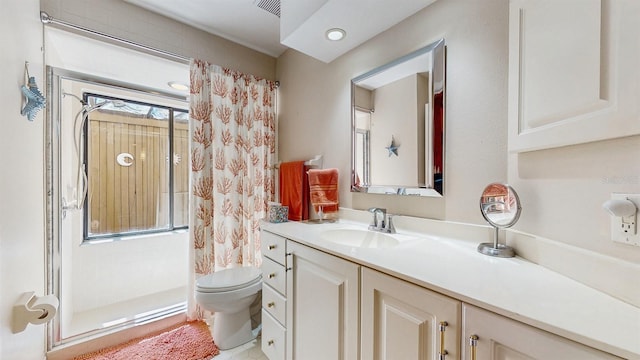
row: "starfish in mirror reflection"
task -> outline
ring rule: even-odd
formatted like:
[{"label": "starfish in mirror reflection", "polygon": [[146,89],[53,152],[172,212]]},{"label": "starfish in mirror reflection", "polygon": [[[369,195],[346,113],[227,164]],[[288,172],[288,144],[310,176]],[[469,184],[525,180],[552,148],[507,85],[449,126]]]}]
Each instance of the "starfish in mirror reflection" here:
[{"label": "starfish in mirror reflection", "polygon": [[390,158],[392,154],[398,156],[398,148],[401,146],[397,144],[396,145],[394,137],[392,135],[391,143],[388,147],[384,147],[388,150],[388,155]]}]

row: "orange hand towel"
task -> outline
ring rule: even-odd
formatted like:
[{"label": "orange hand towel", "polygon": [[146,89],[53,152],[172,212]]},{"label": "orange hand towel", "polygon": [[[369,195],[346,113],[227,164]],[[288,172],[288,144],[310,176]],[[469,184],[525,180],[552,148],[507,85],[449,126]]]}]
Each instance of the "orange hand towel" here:
[{"label": "orange hand towel", "polygon": [[310,201],[314,207],[315,211],[318,212],[321,205],[324,213],[332,213],[337,212],[339,207],[338,194],[338,178],[339,176],[338,169],[310,169],[308,172],[310,192]]},{"label": "orange hand towel", "polygon": [[281,163],[280,168],[279,178],[280,194],[280,201],[283,206],[289,206],[288,217],[289,220],[298,221],[309,219],[309,202],[308,181],[305,175],[305,168],[304,161],[296,161],[294,162]]}]

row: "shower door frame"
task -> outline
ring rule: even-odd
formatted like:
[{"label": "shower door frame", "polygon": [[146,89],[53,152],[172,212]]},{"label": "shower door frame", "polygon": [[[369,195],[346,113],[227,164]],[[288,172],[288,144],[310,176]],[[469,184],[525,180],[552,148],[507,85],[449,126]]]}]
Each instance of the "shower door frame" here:
[{"label": "shower door frame", "polygon": [[[82,82],[124,90],[145,95],[150,95],[171,100],[186,101],[186,97],[141,86],[55,67],[46,66],[46,90],[45,147],[45,277],[47,294],[55,294],[59,299],[61,294],[62,234],[61,221],[63,217],[61,173],[62,153],[60,146],[61,128],[62,95],[60,85],[62,80],[68,80]],[[186,312],[186,306],[179,306],[162,310],[143,318],[131,320],[108,328],[98,329],[61,339],[60,314],[47,324],[46,347],[48,352],[59,346],[85,341],[117,330],[121,330],[181,313]],[[61,307],[61,313],[66,310]]]}]

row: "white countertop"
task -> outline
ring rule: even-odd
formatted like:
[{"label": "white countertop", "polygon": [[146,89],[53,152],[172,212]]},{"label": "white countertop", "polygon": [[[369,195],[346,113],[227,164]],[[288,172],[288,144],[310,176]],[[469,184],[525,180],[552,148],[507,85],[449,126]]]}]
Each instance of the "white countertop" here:
[{"label": "white countertop", "polygon": [[519,257],[505,259],[486,256],[475,251],[478,243],[472,241],[398,230],[399,246],[379,249],[355,248],[334,243],[321,239],[321,233],[329,229],[346,228],[366,230],[368,224],[343,220],[334,223],[310,224],[302,222],[262,223],[262,229],[326,252],[397,277],[424,287],[584,344],[628,359],[640,359],[640,309],[599,291]]}]

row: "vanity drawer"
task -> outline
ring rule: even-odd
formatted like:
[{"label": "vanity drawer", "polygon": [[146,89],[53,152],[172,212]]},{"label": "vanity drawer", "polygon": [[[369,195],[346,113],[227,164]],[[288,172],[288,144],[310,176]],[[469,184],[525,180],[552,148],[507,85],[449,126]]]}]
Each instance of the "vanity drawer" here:
[{"label": "vanity drawer", "polygon": [[269,360],[285,360],[285,346],[286,332],[285,328],[276,321],[264,308],[262,311],[262,337],[261,350]]},{"label": "vanity drawer", "polygon": [[286,240],[285,238],[266,231],[261,231],[261,250],[263,255],[268,258],[273,260],[281,265],[285,265],[286,245]]},{"label": "vanity drawer", "polygon": [[262,300],[262,305],[263,309],[269,313],[281,324],[285,324],[286,304],[286,299],[280,294],[269,286],[264,284],[263,283]]},{"label": "vanity drawer", "polygon": [[268,258],[264,258],[262,266],[263,276],[263,282],[269,285],[280,293],[286,296],[286,276],[285,267]]}]

